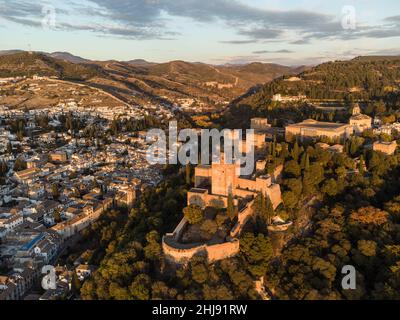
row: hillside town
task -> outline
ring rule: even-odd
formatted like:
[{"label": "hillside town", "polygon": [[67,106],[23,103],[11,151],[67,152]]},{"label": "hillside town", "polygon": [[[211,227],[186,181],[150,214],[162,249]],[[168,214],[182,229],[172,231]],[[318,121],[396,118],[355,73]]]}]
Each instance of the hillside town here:
[{"label": "hillside town", "polygon": [[[112,208],[130,208],[144,188],[157,185],[162,178],[161,168],[149,165],[145,158],[147,146],[145,131],[137,131],[124,134],[113,133],[111,124],[129,119],[134,119],[139,122],[150,114],[166,121],[172,117],[171,111],[161,108],[133,108],[129,110],[125,107],[111,109],[107,107],[83,108],[72,99],[53,107],[30,110],[10,109],[3,105],[0,110],[0,162],[1,166],[0,213],[0,300],[14,300],[26,297],[42,275],[41,268],[46,265],[55,264],[61,252],[86,228],[98,219],[102,213]],[[40,299],[57,299],[69,294],[71,282],[71,274],[75,272],[83,278],[90,274],[91,266],[77,264],[73,270],[58,268],[57,273],[57,289],[46,291]],[[84,130],[89,127],[94,128],[100,132],[112,131],[109,136],[99,135],[93,136]],[[66,129],[66,122],[71,126]]]}]

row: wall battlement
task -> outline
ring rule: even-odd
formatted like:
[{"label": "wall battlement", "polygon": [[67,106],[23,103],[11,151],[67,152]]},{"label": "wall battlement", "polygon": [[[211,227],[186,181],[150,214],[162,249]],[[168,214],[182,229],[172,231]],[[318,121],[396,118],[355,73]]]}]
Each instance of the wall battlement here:
[{"label": "wall battlement", "polygon": [[219,244],[208,245],[206,244],[182,244],[176,241],[172,236],[167,234],[162,240],[162,246],[164,254],[167,260],[175,264],[184,264],[186,263],[195,256],[205,256],[210,263],[216,262],[216,261],[228,258],[238,254],[240,249],[239,244],[239,240],[235,238],[229,240],[229,241]]}]

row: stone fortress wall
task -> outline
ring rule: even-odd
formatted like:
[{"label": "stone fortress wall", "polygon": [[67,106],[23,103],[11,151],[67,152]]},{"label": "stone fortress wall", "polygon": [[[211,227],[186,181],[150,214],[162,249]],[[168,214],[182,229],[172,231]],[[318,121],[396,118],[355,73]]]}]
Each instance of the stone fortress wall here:
[{"label": "stone fortress wall", "polygon": [[162,245],[164,254],[168,261],[172,262],[175,264],[184,264],[196,256],[206,256],[209,263],[211,263],[234,256],[239,253],[240,247],[239,240],[235,238],[230,241],[219,244],[211,245],[202,244],[198,245],[195,244],[185,245],[173,241],[167,235],[163,237],[163,241]]},{"label": "stone fortress wall", "polygon": [[184,264],[194,257],[199,255],[206,256],[210,263],[223,259],[231,257],[239,253],[239,239],[229,237],[226,242],[219,244],[198,244],[200,243],[183,244],[179,242],[181,236],[188,223],[184,217],[173,232],[173,233],[166,234],[162,240],[162,246],[165,257],[169,261],[176,264]]}]

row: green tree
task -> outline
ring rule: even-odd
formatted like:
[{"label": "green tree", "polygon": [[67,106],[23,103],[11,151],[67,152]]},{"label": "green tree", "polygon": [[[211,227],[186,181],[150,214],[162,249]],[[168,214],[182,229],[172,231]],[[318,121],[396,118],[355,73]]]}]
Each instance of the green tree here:
[{"label": "green tree", "polygon": [[205,283],[208,278],[208,269],[205,263],[201,261],[198,261],[194,260],[191,264],[190,268],[192,277],[194,281],[200,284],[201,284]]},{"label": "green tree", "polygon": [[285,179],[285,182],[284,182],[289,189],[298,197],[300,196],[302,192],[302,188],[303,188],[301,179],[297,179],[294,178],[290,179]]},{"label": "green tree", "polygon": [[362,154],[359,159],[358,166],[359,173],[362,175],[365,173],[365,162],[364,157]]},{"label": "green tree", "polygon": [[13,170],[17,172],[20,171],[27,169],[27,164],[25,160],[23,158],[19,157],[20,158],[17,158],[14,164],[14,166]]},{"label": "green tree", "polygon": [[246,233],[241,237],[241,241],[240,250],[244,258],[247,262],[249,267],[249,271],[255,276],[259,277],[264,276],[268,267],[269,262],[273,257],[273,253],[272,244],[270,238],[259,233],[256,237],[253,233]]},{"label": "green tree", "polygon": [[237,209],[234,203],[234,199],[232,193],[230,192],[228,196],[227,203],[227,212],[228,216],[232,221],[236,216],[237,218]]},{"label": "green tree", "polygon": [[288,161],[285,165],[284,172],[290,177],[296,178],[300,176],[301,172],[301,168],[298,163],[294,160],[290,160],[292,161]]},{"label": "green tree", "polygon": [[7,162],[1,161],[0,164],[0,177],[5,177],[8,171],[8,167],[6,163]]},{"label": "green tree", "polygon": [[57,184],[53,184],[52,187],[52,193],[53,199],[58,199],[60,196],[59,190]]},{"label": "green tree", "polygon": [[377,102],[374,105],[374,111],[376,115],[383,114],[386,112],[386,108],[385,103],[381,100]]},{"label": "green tree", "polygon": [[74,295],[79,295],[82,285],[82,284],[77,275],[76,272],[73,272],[71,283],[71,289]]},{"label": "green tree", "polygon": [[282,196],[285,207],[292,210],[292,209],[296,208],[297,205],[299,200],[297,195],[292,191],[285,191]]},{"label": "green tree", "polygon": [[141,300],[149,300],[150,298],[151,290],[150,292],[151,284],[151,280],[149,276],[145,274],[141,274],[137,276],[136,276],[134,280],[129,288],[129,290],[134,299]]},{"label": "green tree", "polygon": [[184,208],[183,211],[185,217],[190,224],[192,224],[192,225],[201,223],[203,221],[204,217],[203,210],[198,206],[193,204]]},{"label": "green tree", "polygon": [[216,222],[212,220],[207,219],[202,223],[200,228],[202,232],[202,236],[207,240],[211,240],[211,239],[217,231],[218,227]]},{"label": "green tree", "polygon": [[8,142],[6,150],[8,154],[11,154],[13,150],[11,142]]},{"label": "green tree", "polygon": [[337,195],[339,191],[337,181],[334,179],[330,179],[326,181],[325,181],[321,189],[321,191],[329,195],[329,196],[333,196]]},{"label": "green tree", "polygon": [[310,164],[310,158],[308,152],[304,152],[302,155],[301,159],[300,164],[301,169],[308,170],[309,170]]},{"label": "green tree", "polygon": [[53,214],[54,218],[54,220],[56,223],[60,223],[62,220],[61,215],[61,211],[58,209],[56,209]]},{"label": "green tree", "polygon": [[296,141],[293,148],[292,147],[291,156],[296,163],[298,162],[300,154],[301,151],[299,146],[297,142],[298,141]]},{"label": "green tree", "polygon": [[253,208],[253,210],[256,214],[258,216],[262,219],[265,224],[269,225],[272,223],[272,219],[275,215],[274,209],[271,201],[268,195],[264,195],[261,191],[256,197],[254,201]]}]

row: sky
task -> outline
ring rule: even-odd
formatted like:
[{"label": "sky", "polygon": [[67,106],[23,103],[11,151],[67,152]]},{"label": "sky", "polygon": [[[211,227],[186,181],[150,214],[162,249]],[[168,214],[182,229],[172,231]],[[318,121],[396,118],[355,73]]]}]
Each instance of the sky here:
[{"label": "sky", "polygon": [[136,0],[0,0],[0,50],[16,49],[51,52],[64,51],[89,59],[98,60],[122,60],[142,59],[155,62],[179,60],[217,64],[260,62],[290,65],[314,65],[324,61],[349,59],[361,55],[400,55],[400,0],[284,0]]}]

